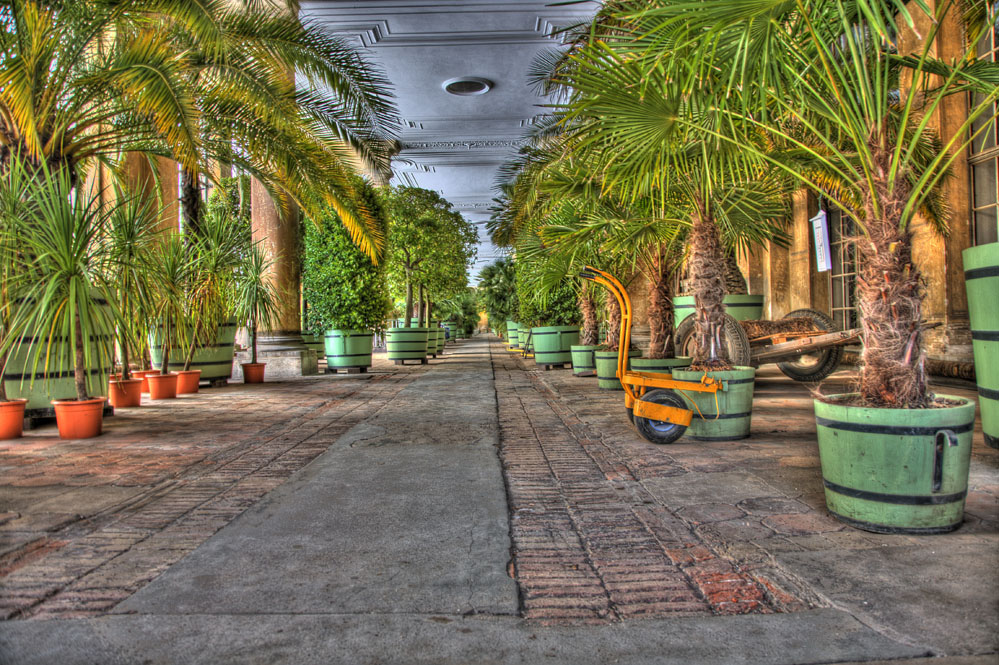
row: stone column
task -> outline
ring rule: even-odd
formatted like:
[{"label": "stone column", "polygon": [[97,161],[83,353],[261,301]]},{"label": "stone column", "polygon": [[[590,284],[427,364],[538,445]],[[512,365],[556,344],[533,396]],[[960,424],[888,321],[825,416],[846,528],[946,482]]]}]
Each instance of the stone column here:
[{"label": "stone column", "polygon": [[278,304],[275,320],[258,332],[258,348],[264,351],[301,350],[306,348],[301,335],[300,277],[301,272],[299,217],[297,208],[293,205],[284,212],[273,200],[264,186],[254,178],[251,185],[252,240],[261,245],[271,262],[269,277],[278,294]]}]

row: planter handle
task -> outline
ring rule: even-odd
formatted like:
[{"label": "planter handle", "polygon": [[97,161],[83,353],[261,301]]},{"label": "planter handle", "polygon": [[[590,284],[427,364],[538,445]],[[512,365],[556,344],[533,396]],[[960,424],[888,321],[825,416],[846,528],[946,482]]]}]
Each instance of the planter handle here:
[{"label": "planter handle", "polygon": [[956,447],[960,444],[957,436],[951,429],[942,429],[937,432],[934,439],[934,446],[935,448],[931,492],[940,492],[942,488],[943,470],[944,455],[945,443],[949,443],[950,447]]}]

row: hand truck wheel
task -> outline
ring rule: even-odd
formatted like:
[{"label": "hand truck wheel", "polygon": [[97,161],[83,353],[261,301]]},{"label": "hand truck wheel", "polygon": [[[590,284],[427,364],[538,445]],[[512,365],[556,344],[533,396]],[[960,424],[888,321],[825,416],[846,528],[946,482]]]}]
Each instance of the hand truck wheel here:
[{"label": "hand truck wheel", "polygon": [[[645,439],[654,444],[663,445],[672,443],[679,439],[686,432],[687,426],[671,423],[652,420],[634,415],[630,409],[628,414],[633,418],[633,422],[637,430]],[[687,410],[688,406],[681,396],[671,390],[663,389],[653,389],[642,395],[641,400]]]}]

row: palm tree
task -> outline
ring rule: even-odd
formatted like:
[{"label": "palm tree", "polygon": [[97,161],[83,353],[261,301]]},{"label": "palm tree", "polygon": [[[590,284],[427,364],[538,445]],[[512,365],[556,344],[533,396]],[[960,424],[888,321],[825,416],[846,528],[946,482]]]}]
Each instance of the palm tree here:
[{"label": "palm tree", "polygon": [[[691,94],[710,96],[726,122],[763,132],[768,143],[741,148],[829,198],[853,220],[863,241],[857,243],[859,266],[857,294],[863,332],[864,351],[859,390],[865,405],[909,409],[927,405],[922,319],[923,279],[912,257],[912,223],[918,214],[940,233],[946,233],[946,207],[941,203],[939,187],[954,162],[992,122],[976,122],[992,112],[999,93],[999,64],[974,59],[977,36],[996,22],[994,3],[943,0],[930,9],[926,4],[891,0],[857,0],[848,4],[832,0],[705,0],[661,0],[654,3],[620,2],[619,15],[634,25],[631,44],[624,38],[618,47],[622,52],[640,53],[647,71],[655,60],[669,64]],[[968,38],[964,57],[945,61],[935,56],[941,31],[963,8]],[[949,97],[976,94],[963,121],[940,136],[934,118]],[[790,162],[767,153],[772,145],[782,145],[799,158]],[[710,71],[716,84],[711,91],[689,74]],[[672,56],[684,53],[683,64]],[[715,132],[726,144],[732,139]]]},{"label": "palm tree", "polygon": [[697,343],[692,366],[704,369],[723,369],[729,366],[723,341],[725,272],[717,268],[726,264],[723,236],[739,238],[739,229],[749,230],[752,241],[773,236],[777,227],[768,220],[779,219],[785,210],[786,180],[765,171],[764,162],[754,152],[741,149],[740,144],[761,142],[761,137],[732,124],[717,110],[712,97],[693,95],[663,68],[649,66],[632,51],[611,49],[604,38],[621,33],[618,25],[607,35],[601,34],[569,56],[570,64],[553,74],[553,82],[569,91],[568,99],[560,109],[572,138],[572,153],[586,164],[599,191],[613,190],[625,201],[648,198],[651,204],[689,226],[688,270],[696,307]]},{"label": "palm tree", "polygon": [[[386,161],[385,146],[394,117],[385,79],[341,40],[285,12],[264,11],[259,3],[212,0],[193,2],[78,0],[71,2],[9,0],[0,12],[0,168],[6,168],[11,153],[21,152],[36,163],[68,168],[75,178],[99,164],[117,167],[123,155],[132,152],[175,158],[184,169],[186,217],[195,224],[199,218],[198,174],[211,172],[210,163],[233,165],[262,181],[280,202],[292,200],[313,213],[328,204],[336,208],[358,244],[372,255],[384,239],[350,182],[355,156],[380,165]],[[296,77],[306,84],[296,88]]]}]

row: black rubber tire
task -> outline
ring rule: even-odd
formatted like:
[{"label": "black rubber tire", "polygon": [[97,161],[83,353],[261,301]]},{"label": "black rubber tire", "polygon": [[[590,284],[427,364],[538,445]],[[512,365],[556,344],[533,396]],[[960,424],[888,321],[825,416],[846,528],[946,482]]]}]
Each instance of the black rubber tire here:
[{"label": "black rubber tire", "polygon": [[[834,346],[812,355],[817,357],[816,361],[807,365],[794,361],[780,362],[776,363],[781,372],[791,379],[801,382],[818,382],[837,370],[842,360],[844,352],[844,346]],[[783,319],[806,318],[810,319],[817,328],[829,332],[833,332],[839,329],[826,313],[811,309],[805,308],[793,311],[782,317]]]},{"label": "black rubber tire", "polygon": [[[688,427],[682,425],[661,423],[661,421],[655,421],[642,417],[633,417],[633,422],[637,430],[645,439],[654,444],[660,445],[671,444],[683,436]],[[685,409],[689,407],[680,395],[670,390],[662,389],[654,389],[645,393],[641,398],[641,400]]]},{"label": "black rubber tire", "polygon": [[[725,313],[723,326],[730,362],[737,366],[751,366],[751,349],[749,339],[739,322],[729,315]],[[684,319],[677,328],[675,334],[676,356],[693,356],[695,340],[695,314]]]},{"label": "black rubber tire", "polygon": [[629,408],[627,409],[626,409],[628,417],[630,423],[634,426],[635,420],[633,409]]}]

